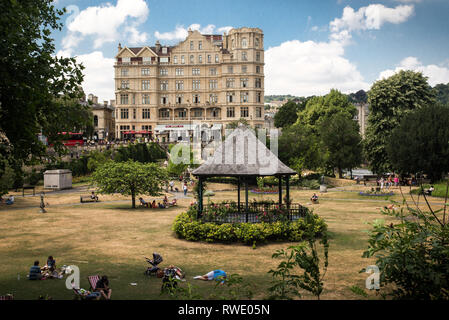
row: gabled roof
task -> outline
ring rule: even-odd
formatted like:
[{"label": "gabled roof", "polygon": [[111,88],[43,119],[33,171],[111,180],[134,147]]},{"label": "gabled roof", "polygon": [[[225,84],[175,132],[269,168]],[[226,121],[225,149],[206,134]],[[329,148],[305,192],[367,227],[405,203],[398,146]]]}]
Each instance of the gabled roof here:
[{"label": "gabled roof", "polygon": [[243,126],[239,126],[221,143],[215,151],[212,157],[210,157],[198,168],[193,171],[193,176],[264,176],[287,175],[293,175],[297,173],[284,164],[257,138],[252,130]]}]

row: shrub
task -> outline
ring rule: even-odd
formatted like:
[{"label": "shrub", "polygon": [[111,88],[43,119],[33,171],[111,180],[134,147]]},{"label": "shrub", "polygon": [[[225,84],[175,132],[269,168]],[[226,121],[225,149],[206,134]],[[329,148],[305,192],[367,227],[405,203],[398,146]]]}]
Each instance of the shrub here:
[{"label": "shrub", "polygon": [[262,222],[257,224],[247,223],[222,224],[206,223],[196,220],[196,216],[195,207],[191,207],[188,212],[180,214],[175,220],[173,226],[173,230],[179,238],[191,241],[220,242],[228,243],[231,242],[242,242],[246,244],[262,243],[270,241],[286,241],[295,242],[305,240],[307,234],[313,234],[316,236],[320,236],[327,230],[327,226],[324,221],[317,215],[312,213],[305,218],[293,222],[289,221],[279,221],[271,223]]}]

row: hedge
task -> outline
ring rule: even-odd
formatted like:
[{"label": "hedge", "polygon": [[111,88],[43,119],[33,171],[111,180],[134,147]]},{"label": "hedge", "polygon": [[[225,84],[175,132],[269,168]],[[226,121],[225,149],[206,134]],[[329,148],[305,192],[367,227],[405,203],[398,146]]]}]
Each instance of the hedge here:
[{"label": "hedge", "polygon": [[242,242],[246,244],[251,244],[268,242],[273,241],[284,241],[295,242],[304,240],[311,236],[317,237],[327,230],[327,224],[317,215],[311,213],[308,217],[292,222],[282,222],[266,223],[264,222],[255,224],[251,223],[218,224],[210,223],[204,223],[195,219],[189,213],[185,212],[176,217],[173,226],[173,230],[179,238],[191,241],[219,242],[223,243]]}]

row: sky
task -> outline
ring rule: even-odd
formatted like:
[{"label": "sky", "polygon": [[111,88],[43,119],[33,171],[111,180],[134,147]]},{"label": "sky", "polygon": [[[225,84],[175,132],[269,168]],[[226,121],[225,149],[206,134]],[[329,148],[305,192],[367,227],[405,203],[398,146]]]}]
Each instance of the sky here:
[{"label": "sky", "polygon": [[205,33],[222,34],[234,27],[259,27],[264,33],[265,65],[265,95],[280,94],[289,94],[297,96],[324,95],[334,88],[346,93],[369,89],[375,81],[388,77],[401,70],[413,70],[423,72],[432,86],[441,83],[449,83],[449,0],[318,0],[226,0],[188,0],[111,0],[107,2],[100,0],[56,0],[53,4],[58,8],[66,7],[67,12],[61,19],[64,25],[61,31],[54,31],[54,36],[57,56],[75,56],[85,67],[84,91],[98,96],[100,101],[114,99],[114,63],[118,45],[133,47],[148,45],[153,46],[158,39],[162,45],[174,45],[186,38],[188,28]]}]

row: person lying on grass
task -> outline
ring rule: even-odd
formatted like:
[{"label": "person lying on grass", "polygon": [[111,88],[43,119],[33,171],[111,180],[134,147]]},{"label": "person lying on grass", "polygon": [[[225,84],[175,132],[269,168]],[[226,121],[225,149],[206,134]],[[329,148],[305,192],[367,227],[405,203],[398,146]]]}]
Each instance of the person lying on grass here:
[{"label": "person lying on grass", "polygon": [[225,271],[218,269],[216,270],[210,271],[210,272],[204,275],[200,276],[196,276],[193,278],[199,280],[210,281],[214,280],[216,281],[220,281],[220,284],[224,284],[224,283],[226,280],[227,276]]}]

